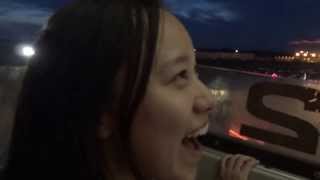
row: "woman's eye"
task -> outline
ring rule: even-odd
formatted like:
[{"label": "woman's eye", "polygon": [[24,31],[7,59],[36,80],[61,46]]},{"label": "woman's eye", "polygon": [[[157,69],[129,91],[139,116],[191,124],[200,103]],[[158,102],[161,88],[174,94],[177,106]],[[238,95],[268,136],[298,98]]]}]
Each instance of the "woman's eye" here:
[{"label": "woman's eye", "polygon": [[180,77],[178,78],[188,79],[188,75],[186,70],[181,71],[177,76]]},{"label": "woman's eye", "polygon": [[182,71],[177,74],[176,75],[173,80],[174,84],[180,87],[184,86],[188,83],[189,77],[188,71],[186,70],[184,70]]}]

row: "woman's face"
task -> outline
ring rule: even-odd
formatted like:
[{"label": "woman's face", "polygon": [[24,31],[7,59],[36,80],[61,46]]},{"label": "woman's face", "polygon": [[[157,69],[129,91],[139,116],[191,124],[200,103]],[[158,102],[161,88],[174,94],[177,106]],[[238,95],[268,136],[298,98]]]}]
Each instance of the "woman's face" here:
[{"label": "woman's face", "polygon": [[131,140],[138,165],[140,169],[147,177],[164,180],[188,180],[195,179],[197,164],[201,156],[201,151],[195,147],[191,141],[183,142],[187,135],[196,133],[208,123],[208,113],[212,105],[212,98],[207,88],[198,78],[195,69],[196,62],[195,61],[194,49],[190,38],[186,30],[180,22],[173,16],[164,11],[161,18],[160,35],[158,43],[156,59],[153,65],[149,82],[145,96],[140,105],[134,118],[131,130]]}]

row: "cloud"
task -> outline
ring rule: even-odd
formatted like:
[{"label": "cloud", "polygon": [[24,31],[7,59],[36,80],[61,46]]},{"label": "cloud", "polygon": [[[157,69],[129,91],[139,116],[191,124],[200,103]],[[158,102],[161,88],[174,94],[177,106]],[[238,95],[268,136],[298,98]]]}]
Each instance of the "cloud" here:
[{"label": "cloud", "polygon": [[311,40],[305,40],[293,41],[288,44],[293,45],[320,45],[320,37],[319,39]]},{"label": "cloud", "polygon": [[228,8],[227,4],[220,2],[212,2],[208,0],[183,0],[185,1],[177,0],[166,0],[165,3],[170,10],[175,14],[178,16],[191,20],[198,21],[204,23],[211,23],[214,21],[232,22],[235,21],[239,19],[239,15],[235,12]]},{"label": "cloud", "polygon": [[45,22],[46,22],[48,18],[51,14],[51,10],[34,6],[15,2],[12,2],[12,0],[5,1],[1,0],[0,5],[0,22],[6,22],[21,23],[26,24],[41,25]]}]

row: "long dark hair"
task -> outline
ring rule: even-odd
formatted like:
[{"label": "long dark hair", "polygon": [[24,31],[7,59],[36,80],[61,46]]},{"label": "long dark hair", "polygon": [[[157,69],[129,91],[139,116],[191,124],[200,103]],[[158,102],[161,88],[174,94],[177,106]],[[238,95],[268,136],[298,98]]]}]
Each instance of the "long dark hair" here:
[{"label": "long dark hair", "polygon": [[130,149],[130,143],[128,139],[132,118],[145,93],[156,49],[161,5],[158,0],[77,0],[57,11],[49,20],[47,25],[36,44],[37,55],[31,60],[23,82],[17,105],[14,127],[4,176],[5,180],[28,179],[37,179],[104,180],[106,173],[101,142],[97,138],[97,129],[101,115],[105,111],[110,111],[114,105],[114,90],[115,78],[121,68],[125,66],[126,71],[119,104],[116,109],[117,120],[121,123],[119,132],[124,149]]}]

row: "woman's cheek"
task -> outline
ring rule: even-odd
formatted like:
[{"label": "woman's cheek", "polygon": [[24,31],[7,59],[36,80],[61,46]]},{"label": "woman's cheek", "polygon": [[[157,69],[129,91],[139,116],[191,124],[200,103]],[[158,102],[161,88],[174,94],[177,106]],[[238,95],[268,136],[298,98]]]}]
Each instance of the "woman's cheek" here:
[{"label": "woman's cheek", "polygon": [[166,174],[169,176],[175,176],[178,174],[175,170],[180,161],[179,152],[181,147],[182,139],[184,136],[189,125],[190,121],[188,104],[181,98],[181,94],[173,96],[172,93],[168,92],[165,90],[156,91],[148,92],[145,97],[144,100],[138,110],[132,126],[133,130],[133,136],[132,140],[137,157],[141,168],[147,170],[147,174],[159,176]]}]

